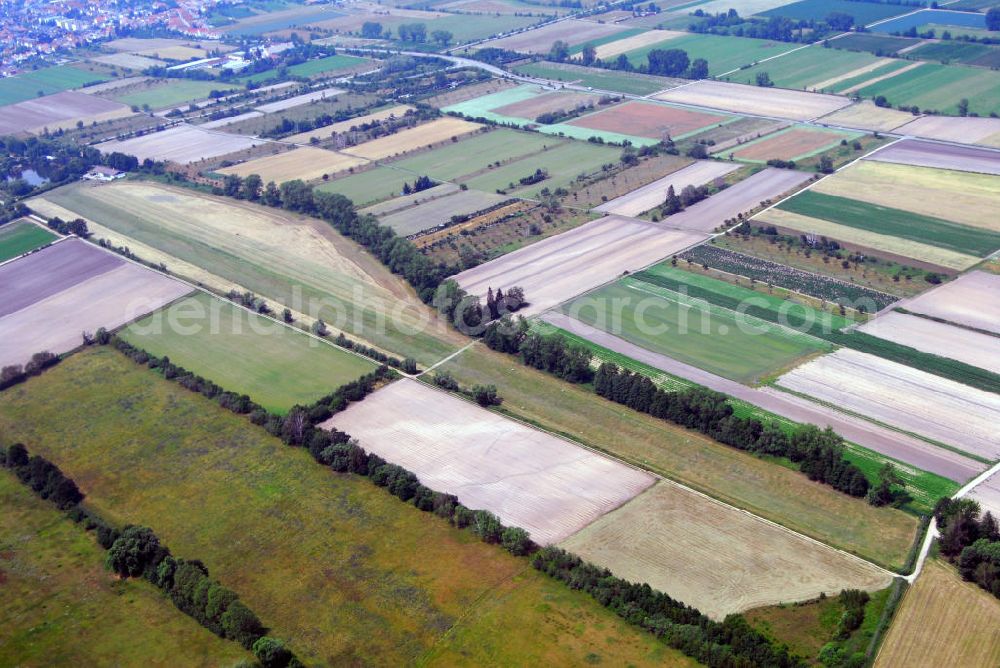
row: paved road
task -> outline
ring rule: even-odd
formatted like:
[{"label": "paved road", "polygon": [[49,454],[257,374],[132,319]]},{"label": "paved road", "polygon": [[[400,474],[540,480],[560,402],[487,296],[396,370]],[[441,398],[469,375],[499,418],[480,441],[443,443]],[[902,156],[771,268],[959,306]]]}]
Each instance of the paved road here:
[{"label": "paved road", "polygon": [[768,411],[798,422],[829,426],[849,441],[930,472],[936,473],[958,482],[964,482],[986,469],[986,465],[948,450],[934,446],[921,440],[776,390],[752,388],[645,349],[560,313],[549,312],[540,317],[544,321],[584,337],[599,345],[666,372],[745,401]]}]

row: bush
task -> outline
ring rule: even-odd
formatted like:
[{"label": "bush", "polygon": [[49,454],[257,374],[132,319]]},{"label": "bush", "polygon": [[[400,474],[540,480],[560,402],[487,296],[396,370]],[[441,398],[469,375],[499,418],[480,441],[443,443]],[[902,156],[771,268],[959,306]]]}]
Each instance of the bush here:
[{"label": "bush", "polygon": [[280,640],[265,636],[260,638],[253,643],[252,650],[255,656],[258,660],[263,668],[285,668],[292,658],[292,654],[284,645]]}]

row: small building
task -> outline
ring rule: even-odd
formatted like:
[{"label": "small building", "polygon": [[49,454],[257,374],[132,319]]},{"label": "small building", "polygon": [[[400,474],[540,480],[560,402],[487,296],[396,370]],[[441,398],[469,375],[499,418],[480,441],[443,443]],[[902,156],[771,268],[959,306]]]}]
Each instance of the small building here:
[{"label": "small building", "polygon": [[125,173],[113,168],[100,165],[98,165],[91,168],[82,178],[83,180],[100,181],[112,181],[116,179],[124,177]]}]

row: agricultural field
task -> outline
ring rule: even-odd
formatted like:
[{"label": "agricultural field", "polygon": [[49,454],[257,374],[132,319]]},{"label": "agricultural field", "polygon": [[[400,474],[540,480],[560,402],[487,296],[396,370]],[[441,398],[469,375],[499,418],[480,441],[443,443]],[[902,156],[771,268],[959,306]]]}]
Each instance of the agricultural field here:
[{"label": "agricultural field", "polygon": [[165,66],[168,62],[133,54],[123,53],[114,53],[95,57],[91,59],[93,62],[122,68],[126,70],[137,70],[141,71],[153,67]]},{"label": "agricultural field", "polygon": [[315,90],[254,107],[256,111],[269,114],[278,112],[282,112],[290,109],[323,101],[332,101],[345,92],[341,89],[331,87],[318,90]]},{"label": "agricultural field", "polygon": [[846,0],[800,0],[759,14],[767,18],[773,16],[804,20],[814,19],[821,20],[833,12],[839,12],[848,14],[854,17],[856,23],[863,26],[877,21],[909,12],[911,8],[902,5],[873,3],[866,3],[862,5]]},{"label": "agricultural field", "polygon": [[888,586],[893,575],[852,556],[848,556],[665,480],[598,520],[562,543],[563,547],[631,582],[643,581],[717,619],[760,606],[811,599],[822,593],[833,595],[848,587],[873,591]]},{"label": "agricultural field", "polygon": [[[973,147],[949,145],[910,139],[906,139],[895,143],[866,157],[868,160],[942,169],[975,172],[1000,176],[1000,153]],[[997,179],[974,179],[967,181],[951,173],[914,170],[905,175],[911,179],[920,181],[922,185],[934,184],[938,179],[948,181],[943,187],[958,188],[958,193],[949,193],[949,197],[960,193],[967,188],[977,190],[981,196],[985,188],[988,194],[991,183],[996,183]],[[952,212],[957,207],[951,206]],[[922,179],[916,178],[923,175]]]},{"label": "agricultural field", "polygon": [[206,294],[200,293],[174,304],[128,326],[120,335],[127,341],[159,357],[167,356],[175,363],[229,390],[249,396],[271,412],[283,414],[296,404],[308,405],[337,388],[376,369],[375,363],[312,338],[299,331]]},{"label": "agricultural field", "polygon": [[655,99],[740,113],[792,120],[809,120],[824,116],[850,104],[848,99],[837,96],[783,89],[754,87],[717,81],[699,81],[673,91],[668,91],[655,95]]},{"label": "agricultural field", "polygon": [[[288,74],[292,76],[307,77],[320,77],[354,71],[372,65],[372,61],[367,59],[349,55],[339,54],[310,60],[287,68]],[[265,81],[278,75],[274,72],[263,72],[247,77],[241,78],[240,82],[255,81]]]},{"label": "agricultural field", "polygon": [[233,25],[225,26],[224,31],[234,35],[247,36],[254,36],[298,26],[304,26],[311,23],[333,19],[343,15],[343,12],[336,10],[324,5],[299,5],[289,9],[263,13],[250,16],[239,20]]},{"label": "agricultural field", "polygon": [[627,194],[597,206],[594,210],[602,213],[633,217],[638,216],[662,204],[668,190],[672,185],[676,193],[680,193],[687,186],[699,186],[723,177],[738,169],[737,165],[722,163],[715,161],[699,161],[669,174],[653,182],[634,190]]},{"label": "agricultural field", "polygon": [[189,164],[244,150],[265,142],[252,137],[222,132],[205,130],[195,126],[182,124],[165,130],[122,140],[112,140],[95,146],[104,153],[120,152],[135,156],[141,161],[148,158],[182,164]]},{"label": "agricultural field", "polygon": [[976,117],[951,118],[947,117],[924,116],[898,128],[900,133],[924,138],[968,144],[979,144],[1000,149],[1000,119]]},{"label": "agricultural field", "polygon": [[498,48],[525,53],[547,54],[555,41],[565,41],[572,47],[593,40],[626,32],[628,27],[578,20],[569,20],[554,23],[532,30],[506,37],[489,41],[481,45],[481,48]]},{"label": "agricultural field", "polygon": [[[816,338],[755,317],[712,305],[644,280],[641,273],[638,277],[627,277],[562,305],[561,311],[575,319],[640,346],[732,380],[748,384],[755,384],[820,353],[830,350],[830,345]],[[657,266],[656,273],[677,271]]]},{"label": "agricultural field", "polygon": [[68,129],[76,126],[77,122],[82,122],[87,125],[129,116],[132,112],[128,106],[83,93],[67,91],[2,107],[0,107],[0,133],[9,134],[19,134],[25,132],[40,132],[46,129],[53,132],[61,128]]},{"label": "agricultural field", "polygon": [[907,310],[966,327],[1000,334],[1000,302],[995,297],[1000,287],[1000,275],[987,273],[982,271],[974,271],[965,274],[954,281],[934,289],[904,303]]},{"label": "agricultural field", "polygon": [[[323,426],[351,433],[366,449],[413,472],[430,488],[456,494],[466,507],[489,509],[505,524],[525,528],[535,542],[544,545],[559,542],[654,484],[653,476],[484,409],[467,400],[460,399],[415,380],[405,379],[395,382],[331,418]],[[396,416],[391,424],[381,417],[388,415]],[[502,452],[494,446],[503,442]]]},{"label": "agricultural field", "polygon": [[360,208],[401,194],[404,186],[408,182],[412,182],[417,176],[406,171],[385,166],[380,166],[326,182],[321,183],[316,186],[316,191],[338,193],[347,196]]},{"label": "agricultural field", "polygon": [[112,95],[113,100],[129,106],[148,107],[155,110],[183,105],[190,102],[208,99],[212,91],[231,91],[235,89],[235,85],[212,81],[202,81],[186,79],[171,79],[152,82],[138,90],[115,95]]},{"label": "agricultural field", "polygon": [[[926,24],[972,28],[978,29],[985,28],[985,16],[979,13],[950,11],[946,9],[925,9],[917,12],[913,12],[894,20],[881,23],[871,28],[873,32],[890,34],[897,32],[901,33],[913,28],[918,28]],[[904,13],[904,9],[900,6],[898,13]]]},{"label": "agricultural field", "polygon": [[591,94],[567,91],[554,91],[538,85],[526,84],[512,88],[509,88],[442,107],[442,112],[450,114],[460,114],[472,119],[483,118],[500,123],[533,124],[539,115],[563,110],[571,111],[579,104],[596,104],[600,98]]},{"label": "agricultural field", "polygon": [[250,657],[236,644],[217,637],[178,610],[150,584],[141,580],[120,580],[104,568],[105,552],[89,534],[49,503],[39,498],[8,470],[0,471],[0,503],[5,510],[0,516],[0,574],[5,592],[0,604],[0,615],[4,620],[4,639],[0,647],[0,662],[6,665],[42,666],[129,663],[152,665],[182,664],[203,667],[232,663]]},{"label": "agricultural field", "polygon": [[981,333],[939,322],[927,318],[895,312],[891,312],[882,315],[861,327],[860,331],[926,352],[953,359],[1000,374],[1000,337],[991,334]]},{"label": "agricultural field", "polygon": [[708,61],[709,74],[714,77],[726,74],[766,58],[773,57],[793,49],[793,45],[780,42],[739,37],[704,34],[683,34],[664,41],[633,50],[625,54],[634,66],[648,64],[648,53],[655,49],[680,49],[687,52],[691,60],[702,58]]},{"label": "agricultural field", "polygon": [[244,178],[252,174],[259,175],[264,183],[272,181],[278,184],[295,179],[311,181],[339,173],[367,163],[365,159],[332,151],[310,147],[299,147],[292,150],[254,159],[215,171],[224,175],[234,174]]},{"label": "agricultural field", "polygon": [[505,401],[500,410],[664,476],[743,509],[840,548],[894,568],[900,567],[915,535],[917,518],[892,508],[873,508],[863,500],[851,498],[810,480],[798,472],[755,457],[702,436],[600,398],[587,387],[572,385],[545,373],[521,365],[505,355],[475,345],[438,368],[449,373],[463,385],[494,384]]},{"label": "agricultural field", "polygon": [[638,270],[651,263],[701,242],[707,237],[701,233],[663,228],[655,224],[617,216],[606,216],[567,232],[544,240],[458,274],[454,278],[469,294],[485,296],[489,288],[523,287],[529,304],[522,311],[526,314],[536,314],[617,277],[627,270]]},{"label": "agricultural field", "polygon": [[541,61],[515,66],[514,71],[523,75],[576,84],[600,90],[639,95],[646,95],[679,85],[684,81],[636,73],[602,70],[565,63]]},{"label": "agricultural field", "polygon": [[18,256],[55,241],[59,236],[28,220],[20,219],[0,226],[0,262],[5,262]]},{"label": "agricultural field", "polygon": [[980,44],[946,41],[923,44],[909,53],[914,57],[926,60],[932,60],[944,63],[955,62],[972,65],[988,66],[994,66],[1000,62],[998,51],[992,47]]},{"label": "agricultural field", "polygon": [[823,130],[795,126],[743,144],[738,147],[731,147],[720,152],[723,156],[742,161],[761,164],[773,159],[797,161],[814,156],[834,148],[843,141],[851,141],[861,135],[843,132]]},{"label": "agricultural field", "polygon": [[940,666],[981,666],[996,665],[1000,660],[1000,604],[994,596],[978,588],[975,584],[964,582],[952,566],[938,559],[928,561],[922,574],[906,593],[900,608],[873,665],[882,668],[904,665],[919,668],[936,668]]},{"label": "agricultural field", "polygon": [[913,46],[919,43],[918,39],[914,38],[898,37],[872,33],[850,33],[830,41],[831,48],[859,51],[865,51],[882,56],[892,55],[902,49]]},{"label": "agricultural field", "polygon": [[[609,61],[622,54],[656,44],[672,38],[681,36],[685,33],[662,30],[655,30],[643,31],[636,28],[634,33],[630,35],[623,33],[612,36],[605,41],[590,42],[595,48],[595,58],[605,61]],[[582,47],[578,45],[577,50],[582,51]]]},{"label": "agricultural field", "polygon": [[[362,478],[334,474],[315,463],[305,450],[287,447],[242,416],[232,414],[106,348],[75,355],[42,376],[0,395],[3,446],[18,438],[32,443],[32,451],[51,459],[87,491],[87,505],[112,522],[149,524],[176,555],[201,559],[215,577],[232,588],[305,663],[417,663],[428,652],[463,655],[473,663],[488,662],[487,651],[514,665],[538,654],[537,640],[574,630],[574,640],[545,645],[554,663],[582,663],[592,653],[613,664],[690,666],[642,630],[631,627],[584,595],[577,595],[497,548],[407,505]],[[488,633],[491,615],[513,619],[518,614],[501,649],[493,643],[452,645],[450,630],[467,636]],[[298,527],[297,537],[289,540],[288,527]],[[561,600],[572,603],[565,609],[554,606]]]},{"label": "agricultural field", "polygon": [[833,126],[837,126],[863,129],[872,131],[889,132],[903,125],[911,122],[914,118],[912,113],[876,106],[873,102],[865,100],[820,118],[819,122]]},{"label": "agricultural field", "polygon": [[320,140],[326,139],[336,134],[347,132],[356,127],[371,123],[381,122],[390,119],[404,117],[413,107],[406,105],[394,105],[388,108],[348,120],[335,123],[308,131],[282,138],[283,142],[299,144],[309,144],[313,138]]},{"label": "agricultural field", "polygon": [[44,200],[31,200],[36,209],[52,204],[96,222],[121,236],[119,243],[134,248],[132,241],[146,245],[164,256],[146,259],[164,262],[170,269],[179,260],[186,276],[188,265],[197,272],[193,278],[219,293],[248,290],[269,301],[272,308],[289,307],[303,325],[321,317],[334,332],[339,330],[401,356],[411,356],[423,364],[431,364],[458,347],[463,338],[445,329],[403,282],[355,244],[319,220],[153,183],[129,181],[94,187],[79,184],[47,192]]},{"label": "agricultural field", "polygon": [[349,148],[343,149],[343,153],[371,160],[385,159],[448,140],[455,141],[457,137],[480,131],[484,126],[455,118],[440,118],[416,127],[402,130],[394,134],[378,138]]},{"label": "agricultural field", "polygon": [[892,105],[915,106],[922,110],[934,110],[941,114],[959,115],[958,108],[960,100],[967,99],[969,111],[984,116],[1000,110],[1000,79],[991,70],[955,65],[943,65],[932,63],[925,63],[920,66],[894,75],[884,80],[860,88],[856,91],[859,96],[871,98],[882,96]]},{"label": "agricultural field", "polygon": [[0,354],[0,366],[26,363],[34,353],[46,351],[61,355],[83,344],[81,332],[93,332],[100,327],[115,328],[164,305],[190,292],[190,287],[147,269],[132,264],[73,237],[0,267],[0,280],[8,296],[0,309],[0,337],[5,342]]},{"label": "agricultural field", "polygon": [[381,217],[380,222],[393,228],[398,235],[409,236],[454,222],[452,217],[469,215],[497,205],[510,199],[504,196],[473,190],[465,190]]},{"label": "agricultural field", "polygon": [[993,394],[868,354],[842,348],[834,353],[818,358],[779,377],[775,383],[780,387],[867,417],[874,421],[887,424],[907,433],[912,433],[987,460],[996,460],[1000,451],[1000,446],[995,427],[1000,416],[1000,398]]},{"label": "agricultural field", "polygon": [[383,216],[443,197],[450,195],[459,191],[460,187],[450,183],[444,183],[407,195],[402,195],[368,207],[358,209],[358,213]]},{"label": "agricultural field", "polygon": [[109,75],[90,72],[67,65],[63,65],[24,72],[15,76],[0,79],[0,106],[12,104],[38,97],[81,87],[110,79]]},{"label": "agricultural field", "polygon": [[726,80],[754,85],[758,74],[766,73],[776,87],[817,91],[828,91],[840,81],[867,73],[891,61],[884,58],[878,58],[867,53],[824,48],[820,46],[811,46],[763,63],[727,76]]},{"label": "agricultural field", "polygon": [[600,110],[567,122],[566,125],[622,135],[630,135],[659,141],[668,136],[676,140],[682,139],[704,130],[713,125],[720,125],[736,119],[735,117],[692,111],[667,105],[646,102],[630,101],[623,104]]}]

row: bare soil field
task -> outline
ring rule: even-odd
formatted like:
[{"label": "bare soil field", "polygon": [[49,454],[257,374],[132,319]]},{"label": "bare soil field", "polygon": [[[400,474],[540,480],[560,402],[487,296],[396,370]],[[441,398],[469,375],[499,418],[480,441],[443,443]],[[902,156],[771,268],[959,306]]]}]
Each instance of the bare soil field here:
[{"label": "bare soil field", "polygon": [[100,327],[114,328],[152,311],[190,292],[188,286],[147,269],[126,262],[81,240],[71,239],[0,267],[0,283],[14,298],[5,300],[0,313],[0,337],[4,342],[0,355],[0,366],[25,363],[35,352],[46,351],[61,354],[82,344],[81,331],[94,331]]},{"label": "bare soil field", "polygon": [[803,128],[793,128],[744,146],[732,152],[733,157],[746,160],[765,162],[771,159],[793,160],[802,158],[821,150],[835,146],[847,135]]},{"label": "bare soil field", "polygon": [[111,141],[98,144],[97,148],[104,153],[120,152],[136,156],[141,161],[148,158],[173,162],[180,164],[188,164],[244,150],[266,142],[255,138],[229,133],[207,131],[196,126],[183,124],[166,130],[121,141]]},{"label": "bare soil field", "polygon": [[393,228],[397,234],[407,236],[448,224],[454,216],[476,213],[510,199],[509,197],[470,189],[432,200],[382,217],[380,222]]},{"label": "bare soil field", "polygon": [[514,35],[489,41],[481,45],[481,48],[499,48],[526,53],[547,54],[555,41],[566,41],[571,47],[591,40],[603,38],[627,30],[624,26],[577,20],[566,20]]},{"label": "bare soil field", "polygon": [[265,113],[271,113],[283,111],[291,108],[330,98],[334,98],[345,91],[341,89],[333,88],[324,88],[281,100],[261,105],[255,108],[258,111]]},{"label": "bare soil field", "polygon": [[460,187],[451,183],[443,183],[431,188],[409,195],[400,196],[359,210],[359,213],[380,216],[386,215],[426,202],[458,192]]},{"label": "bare soil field", "polygon": [[654,103],[631,101],[623,104],[596,112],[568,122],[569,125],[585,128],[656,139],[662,139],[667,135],[677,139],[730,119],[730,117],[693,111]]},{"label": "bare soil field", "polygon": [[666,228],[656,224],[619,216],[607,216],[460,273],[453,278],[470,294],[485,296],[489,287],[505,289],[518,285],[524,288],[529,305],[520,311],[526,315],[536,314],[617,277],[625,271],[635,271],[706,240],[706,236],[697,232]]},{"label": "bare soil field", "polygon": [[456,118],[448,117],[436,119],[425,124],[398,132],[392,135],[378,138],[343,150],[344,153],[374,160],[382,159],[411,151],[453,138],[478,131],[485,126]]},{"label": "bare soil field", "polygon": [[233,116],[226,117],[200,124],[198,127],[202,129],[211,129],[220,128],[264,115],[264,113],[259,111],[252,110]]},{"label": "bare soil field", "polygon": [[457,495],[462,503],[471,509],[486,509],[497,515],[504,524],[526,528],[534,541],[544,545],[561,541],[602,515],[615,508],[653,484],[653,476],[524,425],[413,380],[403,379],[383,388],[322,424],[344,430],[358,438],[361,446],[415,473],[427,487]]},{"label": "bare soil field", "polygon": [[997,206],[1000,199],[1000,176],[884,162],[862,160],[828,178],[818,182],[814,188],[816,192],[848,198],[934,217],[953,222],[994,231],[1000,231],[1000,217],[997,213]]},{"label": "bare soil field", "polygon": [[765,88],[725,82],[709,81],[698,81],[692,84],[654,95],[656,99],[746,114],[793,120],[810,120],[830,113],[850,104],[850,99],[838,96],[775,88]]},{"label": "bare soil field", "polygon": [[943,169],[965,171],[996,175],[1000,175],[1000,151],[989,150],[973,147],[964,147],[911,139],[904,139],[865,157],[869,160]]},{"label": "bare soil field", "polygon": [[138,55],[126,53],[115,53],[96,57],[91,60],[94,62],[127,69],[140,70],[144,70],[151,67],[168,64],[164,61]]},{"label": "bare soil field", "polygon": [[367,163],[365,159],[318,148],[306,147],[299,147],[289,151],[285,151],[275,155],[254,159],[233,166],[215,170],[224,175],[236,174],[242,178],[254,173],[260,176],[264,183],[272,181],[278,184],[295,179],[310,181],[322,178],[325,175],[333,175],[345,170]]},{"label": "bare soil field", "polygon": [[874,591],[888,586],[893,576],[879,568],[668,481],[662,481],[618,509],[602,517],[560,545],[628,581],[645,583],[717,619],[755,607],[812,599],[823,593],[835,596],[842,588]]},{"label": "bare soil field", "polygon": [[890,235],[877,233],[779,209],[773,208],[753,218],[758,222],[762,222],[795,232],[822,235],[857,249],[869,249],[883,255],[887,253],[903,258],[908,258],[928,265],[955,270],[964,270],[980,262],[982,258]]},{"label": "bare soil field", "polygon": [[710,232],[722,224],[728,219],[734,218],[741,213],[745,214],[760,206],[761,202],[775,199],[808,181],[811,175],[793,170],[768,168],[680,212],[662,220],[659,224],[663,226],[706,232]]},{"label": "bare soil field", "polygon": [[908,310],[974,328],[991,331],[1000,335],[1000,301],[997,297],[1000,293],[1000,275],[979,271],[971,271],[955,280],[909,300],[902,305]]},{"label": "bare soil field", "polygon": [[776,382],[780,386],[847,410],[991,460],[1000,457],[1000,433],[996,428],[1000,421],[1000,396],[936,376],[917,369],[853,350],[841,349],[797,368],[781,376]]},{"label": "bare soil field", "polygon": [[1000,374],[1000,337],[981,333],[931,320],[926,318],[890,311],[863,325],[860,330],[869,334],[915,348],[922,351],[953,359]]},{"label": "bare soil field", "polygon": [[78,120],[88,125],[94,121],[101,122],[131,115],[131,109],[126,105],[83,93],[71,91],[65,91],[59,93],[29,100],[0,108],[0,134],[11,134],[40,131],[47,127],[51,132],[63,128],[75,127]]},{"label": "bare soil field", "polygon": [[346,132],[355,127],[371,123],[384,121],[390,118],[401,118],[414,107],[407,105],[395,105],[395,106],[348,120],[335,123],[286,137],[280,141],[299,144],[308,144],[312,138],[325,139],[339,133]]},{"label": "bare soil field", "polygon": [[597,97],[587,93],[568,91],[556,91],[558,92],[545,93],[526,100],[506,105],[490,110],[496,114],[518,118],[533,119],[544,113],[550,113],[564,110],[571,111],[578,105],[598,102]]},{"label": "bare soil field", "polygon": [[611,42],[595,46],[595,57],[602,60],[616,57],[621,54],[662,42],[674,37],[682,36],[687,33],[668,30],[652,30]]},{"label": "bare soil field", "polygon": [[986,512],[992,513],[994,517],[1000,517],[1000,474],[994,474],[975,487],[969,495],[980,504],[981,512],[984,516]]},{"label": "bare soil field", "polygon": [[912,121],[914,117],[912,113],[883,107],[878,107],[867,99],[823,117],[818,121],[825,124],[873,131],[888,132]]},{"label": "bare soil field", "polygon": [[774,120],[756,117],[742,117],[735,121],[713,127],[688,137],[687,141],[708,143],[713,151],[720,152],[725,149],[755,140],[788,127],[792,122],[781,120]]},{"label": "bare soil field", "polygon": [[979,117],[923,116],[895,130],[900,134],[965,144],[980,144],[993,147],[1000,148],[1000,119]]},{"label": "bare soil field", "polygon": [[427,103],[435,107],[440,108],[449,106],[519,86],[518,84],[507,79],[494,79],[459,87],[453,90],[446,91],[427,99]]},{"label": "bare soil field", "polygon": [[685,187],[702,185],[739,169],[739,165],[715,161],[699,161],[622,196],[607,202],[594,209],[603,213],[635,217],[663,203],[669,186],[673,186],[676,193],[680,193]]},{"label": "bare soil field", "polygon": [[1000,664],[1000,600],[973,584],[963,581],[953,567],[934,558],[928,561],[921,575],[907,592],[875,660],[875,668],[939,668],[943,666],[995,666]]}]

